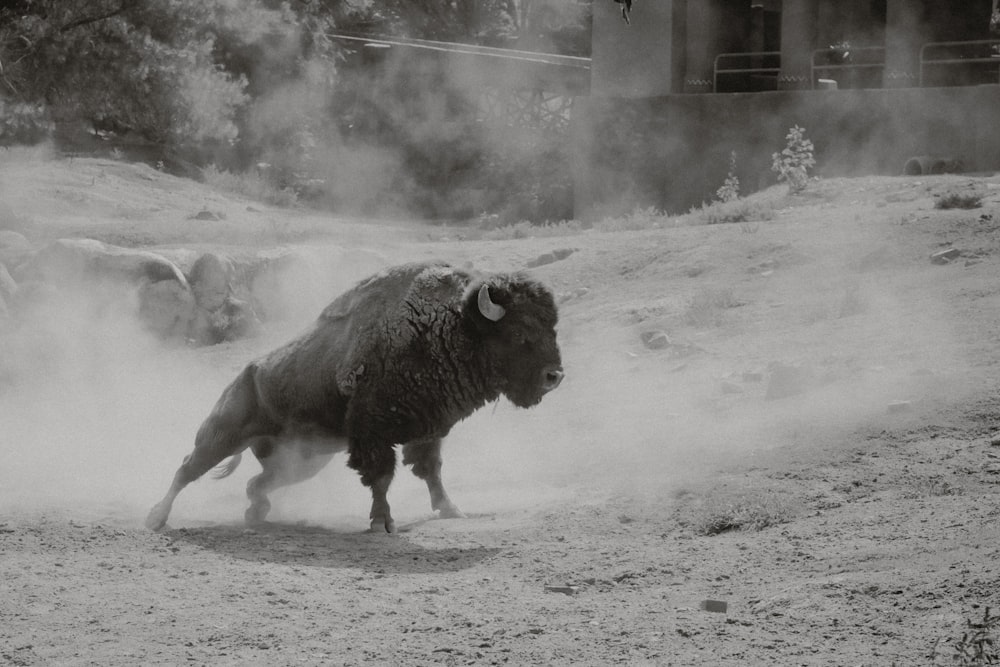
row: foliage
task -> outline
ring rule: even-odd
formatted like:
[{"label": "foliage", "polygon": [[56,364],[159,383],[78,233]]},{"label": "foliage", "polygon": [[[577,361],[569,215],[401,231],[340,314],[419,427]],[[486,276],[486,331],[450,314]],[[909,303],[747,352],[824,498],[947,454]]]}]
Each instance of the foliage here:
[{"label": "foliage", "polygon": [[699,504],[688,510],[686,522],[696,534],[710,536],[732,531],[758,531],[790,521],[795,513],[793,506],[785,497],[769,490],[748,490],[737,492],[714,492],[703,498]]},{"label": "foliage", "polygon": [[510,240],[530,238],[543,238],[569,236],[581,233],[582,229],[579,222],[571,220],[552,222],[536,225],[523,221],[489,230],[483,234],[483,239],[494,240]]},{"label": "foliage", "polygon": [[772,170],[778,174],[778,180],[788,184],[790,192],[795,193],[803,191],[808,183],[808,171],[815,166],[812,141],[804,137],[805,130],[797,125],[791,127],[786,137],[786,147],[779,153],[772,154]]},{"label": "foliage", "polygon": [[736,152],[731,150],[729,158],[729,168],[726,179],[723,184],[716,192],[717,200],[723,202],[729,202],[737,200],[740,195],[740,185],[738,177],[735,175],[736,167]]},{"label": "foliage", "polygon": [[982,201],[982,195],[975,192],[963,192],[951,191],[937,198],[935,202],[935,208],[944,210],[949,209],[969,209],[980,208]]},{"label": "foliage", "polygon": [[130,132],[145,139],[202,155],[241,149],[253,153],[253,146],[239,146],[255,106],[273,92],[275,83],[298,79],[310,63],[320,60],[332,65],[334,52],[323,32],[329,27],[312,3],[289,4],[256,0],[241,2],[230,0],[97,0],[85,3],[70,3],[57,0],[23,0],[0,7],[0,94],[9,104],[40,109],[55,122],[87,120],[97,129],[123,134]]},{"label": "foliage", "polygon": [[694,294],[689,300],[684,315],[685,322],[692,326],[701,328],[722,326],[726,321],[725,310],[739,307],[745,304],[736,298],[732,289],[728,288],[720,288],[716,289],[703,289]]},{"label": "foliage", "polygon": [[287,207],[294,206],[298,200],[298,196],[295,190],[289,187],[279,187],[263,175],[260,170],[250,170],[240,173],[233,173],[229,171],[219,169],[216,165],[212,164],[201,169],[202,178],[203,182],[216,189],[241,195],[245,197],[273,205]]},{"label": "foliage", "polygon": [[736,199],[729,201],[718,201],[707,205],[703,205],[700,210],[696,209],[702,222],[706,224],[718,224],[739,223],[770,220],[774,218],[773,205],[749,199]]},{"label": "foliage", "polygon": [[983,619],[979,622],[966,619],[967,629],[959,639],[953,642],[953,662],[964,667],[979,667],[1000,664],[1000,650],[997,643],[997,634],[1000,629],[1000,616],[990,614],[990,609],[987,605],[984,611]]},{"label": "foliage", "polygon": [[43,140],[52,131],[52,124],[48,117],[44,106],[38,104],[18,103],[9,103],[0,96],[0,145],[9,145],[19,143],[33,144]]},{"label": "foliage", "polygon": [[337,21],[338,28],[350,32],[371,32],[432,40],[449,41],[585,56],[590,54],[590,26],[592,15],[590,2],[582,0],[373,0],[345,10]]}]

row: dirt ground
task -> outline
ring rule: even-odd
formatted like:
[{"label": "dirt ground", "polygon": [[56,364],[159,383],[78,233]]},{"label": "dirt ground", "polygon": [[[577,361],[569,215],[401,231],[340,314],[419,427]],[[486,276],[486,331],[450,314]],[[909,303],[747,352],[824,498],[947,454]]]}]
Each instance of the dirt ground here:
[{"label": "dirt ground", "polygon": [[[179,496],[167,530],[155,534],[141,527],[220,391],[246,362],[291,336],[306,320],[271,323],[255,338],[208,347],[164,345],[130,322],[127,310],[75,306],[0,330],[0,662],[15,665],[203,664],[208,665],[569,665],[954,665],[955,642],[1000,601],[1000,180],[995,176],[874,177],[815,181],[799,196],[777,187],[751,198],[774,216],[758,222],[698,226],[697,216],[546,229],[523,239],[453,227],[331,218],[314,212],[275,209],[139,166],[103,160],[64,160],[13,150],[0,155],[0,228],[20,231],[36,248],[57,237],[78,236],[157,251],[301,248],[317,259],[321,278],[300,288],[320,305],[369,272],[393,263],[439,257],[486,270],[517,269],[560,256],[529,271],[559,294],[565,383],[530,412],[499,402],[456,426],[445,446],[445,484],[468,519],[435,520],[421,482],[401,469],[389,496],[401,531],[395,535],[367,533],[367,493],[339,458],[315,480],[275,495],[274,524],[254,531],[242,526],[243,484],[258,465],[249,460],[226,481],[200,480]],[[972,209],[935,209],[939,196],[975,191],[982,205]],[[929,256],[950,247],[958,256],[940,265]]]}]

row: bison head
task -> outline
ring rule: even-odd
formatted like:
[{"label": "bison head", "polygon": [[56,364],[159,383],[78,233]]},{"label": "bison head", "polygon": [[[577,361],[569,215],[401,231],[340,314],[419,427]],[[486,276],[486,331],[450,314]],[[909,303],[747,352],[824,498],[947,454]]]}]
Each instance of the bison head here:
[{"label": "bison head", "polygon": [[545,394],[558,386],[563,377],[560,353],[556,339],[557,310],[551,292],[540,284],[520,274],[492,276],[484,282],[473,284],[465,299],[464,314],[467,322],[471,323],[480,353],[484,355],[490,370],[490,382],[518,407],[530,407],[538,403]]}]

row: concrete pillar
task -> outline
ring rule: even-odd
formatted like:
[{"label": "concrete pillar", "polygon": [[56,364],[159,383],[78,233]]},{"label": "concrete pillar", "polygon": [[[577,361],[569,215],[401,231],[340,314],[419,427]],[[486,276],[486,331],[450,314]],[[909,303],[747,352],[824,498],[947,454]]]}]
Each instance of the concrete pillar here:
[{"label": "concrete pillar", "polygon": [[717,52],[718,36],[722,18],[718,0],[687,0],[686,10],[685,72],[683,86],[683,93],[713,93],[714,61]]},{"label": "concrete pillar", "polygon": [[818,0],[784,0],[782,5],[781,24],[781,69],[778,79],[778,90],[808,89],[812,87],[811,72],[812,51],[826,45],[817,45]]},{"label": "concrete pillar", "polygon": [[919,55],[921,46],[925,40],[922,28],[923,0],[888,0],[887,5],[885,38],[886,58],[883,83],[883,87],[888,88],[919,86]]},{"label": "concrete pillar", "polygon": [[591,68],[591,94],[595,96],[638,97],[666,95],[673,92],[677,63],[674,52],[678,32],[674,19],[674,0],[641,1],[633,4],[630,16],[631,24],[626,24],[621,15],[622,5],[608,0],[593,0],[593,14]]}]

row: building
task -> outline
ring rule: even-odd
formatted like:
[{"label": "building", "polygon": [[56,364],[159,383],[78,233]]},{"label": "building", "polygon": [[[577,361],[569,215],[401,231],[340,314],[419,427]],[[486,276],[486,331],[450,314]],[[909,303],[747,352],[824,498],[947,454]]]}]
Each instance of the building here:
[{"label": "building", "polygon": [[741,182],[751,190],[771,183],[770,154],[783,148],[786,129],[798,123],[815,143],[819,174],[828,175],[897,174],[913,155],[942,155],[969,171],[1000,170],[1000,36],[988,33],[992,0],[634,0],[630,25],[621,20],[619,5],[607,0],[594,0],[590,97],[578,101],[574,109],[574,142],[578,153],[576,181],[578,217],[618,213],[636,206],[654,206],[674,212],[708,199],[725,177],[730,152],[736,151]]}]

